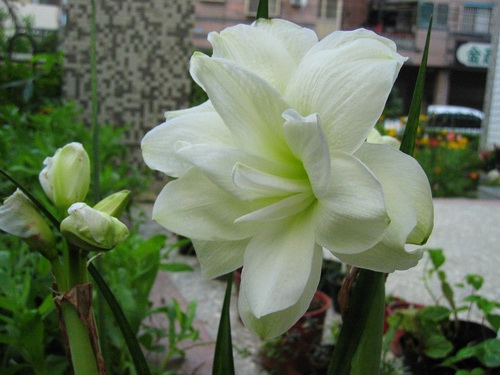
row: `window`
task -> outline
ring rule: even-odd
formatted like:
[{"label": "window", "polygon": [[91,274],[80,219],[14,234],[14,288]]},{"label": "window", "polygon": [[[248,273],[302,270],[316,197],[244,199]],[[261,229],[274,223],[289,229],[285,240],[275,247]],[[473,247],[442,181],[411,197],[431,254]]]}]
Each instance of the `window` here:
[{"label": "window", "polygon": [[325,18],[329,19],[333,19],[337,18],[337,12],[338,0],[319,0],[318,7],[318,18],[325,19]]},{"label": "window", "polygon": [[[259,2],[259,0],[245,0],[245,12],[246,16],[248,16],[255,17],[256,15]],[[272,17],[278,17],[280,14],[280,9],[281,1],[279,0],[270,0],[268,1],[269,7],[269,16]]]},{"label": "window", "polygon": [[419,2],[418,13],[418,26],[421,28],[427,28],[429,24],[430,17],[433,16],[433,27],[437,29],[448,29],[448,21],[449,5],[444,3],[439,3],[435,4],[431,2]]},{"label": "window", "polygon": [[493,6],[492,4],[470,3],[465,3],[463,8],[462,25],[462,31],[466,33],[481,34],[486,34],[490,33],[492,21],[492,14]]},{"label": "window", "polygon": [[448,21],[449,5],[447,4],[437,4],[435,16],[434,14],[435,20],[433,26],[436,28],[443,29],[447,29],[448,27]]}]

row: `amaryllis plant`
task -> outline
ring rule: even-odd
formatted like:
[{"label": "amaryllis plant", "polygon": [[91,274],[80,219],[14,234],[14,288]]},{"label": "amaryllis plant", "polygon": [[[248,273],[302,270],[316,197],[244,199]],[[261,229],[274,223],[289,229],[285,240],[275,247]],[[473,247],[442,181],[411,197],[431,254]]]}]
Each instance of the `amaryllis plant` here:
[{"label": "amaryllis plant", "polygon": [[413,158],[385,144],[366,142],[382,110],[405,58],[398,54],[394,42],[363,29],[347,32],[335,32],[319,42],[313,31],[280,19],[268,20],[260,19],[251,25],[239,25],[208,35],[213,47],[212,57],[197,52],[192,56],[190,72],[193,78],[208,94],[209,100],[198,107],[166,113],[167,121],[149,132],[142,141],[143,156],[148,166],[176,178],[163,189],[154,206],[153,218],[168,229],[192,239],[204,276],[212,278],[244,266],[239,299],[239,310],[245,326],[266,339],[282,334],[302,316],[307,309],[319,282],[323,247],[351,266],[383,272],[407,269],[415,265],[421,257],[420,251],[407,252],[405,243],[422,244],[427,240],[433,225],[431,192],[424,172]]}]

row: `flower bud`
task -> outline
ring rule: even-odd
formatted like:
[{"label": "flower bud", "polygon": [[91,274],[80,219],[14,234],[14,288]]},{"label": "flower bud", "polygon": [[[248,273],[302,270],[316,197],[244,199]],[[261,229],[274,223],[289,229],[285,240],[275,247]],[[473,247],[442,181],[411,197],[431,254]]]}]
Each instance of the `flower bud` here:
[{"label": "flower bud", "polygon": [[106,213],[102,212],[90,207],[84,203],[79,203],[72,204],[68,211],[69,216],[62,221],[60,229],[63,235],[74,245],[86,251],[107,251],[112,249],[119,243],[125,240],[129,233],[127,227],[117,219]]},{"label": "flower bud", "polygon": [[99,202],[93,207],[94,209],[107,214],[114,217],[120,217],[123,213],[128,203],[130,196],[130,191],[126,190],[121,191],[110,195]]},{"label": "flower bud", "polygon": [[43,189],[48,197],[57,207],[65,210],[72,204],[84,200],[89,189],[90,179],[90,161],[88,155],[80,143],[73,142],[66,145],[62,148],[58,149],[53,157],[47,157],[44,162],[45,167],[38,176]]},{"label": "flower bud", "polygon": [[31,249],[38,251],[46,258],[51,259],[57,257],[57,252],[55,248],[55,239],[50,229],[33,204],[18,188],[15,193],[6,199],[0,209],[0,229],[8,233],[24,239]]}]

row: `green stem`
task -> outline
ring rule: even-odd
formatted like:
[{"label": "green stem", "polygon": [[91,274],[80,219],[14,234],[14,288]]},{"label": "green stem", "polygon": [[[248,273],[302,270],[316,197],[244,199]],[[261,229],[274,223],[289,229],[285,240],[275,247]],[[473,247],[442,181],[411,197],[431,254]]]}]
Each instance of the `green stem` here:
[{"label": "green stem", "polygon": [[62,293],[66,292],[68,289],[68,284],[65,272],[60,262],[59,258],[56,258],[51,260],[52,271],[56,281],[58,291]]},{"label": "green stem", "polygon": [[84,324],[78,315],[74,307],[67,302],[63,301],[61,307],[68,338],[70,348],[73,367],[75,375],[99,375],[99,372],[95,355],[90,340],[88,332]]},{"label": "green stem", "polygon": [[[379,311],[372,306],[379,306],[380,302],[380,293],[383,292],[385,274],[368,270],[360,270],[359,274],[349,301],[349,304],[341,330],[328,370],[328,375],[350,375],[352,362],[364,334],[371,334],[369,329],[366,331],[367,323],[372,320],[371,316],[374,311]],[[381,356],[381,344],[380,347],[375,349],[371,356]],[[368,372],[372,374],[378,373],[378,368],[376,372]]]}]

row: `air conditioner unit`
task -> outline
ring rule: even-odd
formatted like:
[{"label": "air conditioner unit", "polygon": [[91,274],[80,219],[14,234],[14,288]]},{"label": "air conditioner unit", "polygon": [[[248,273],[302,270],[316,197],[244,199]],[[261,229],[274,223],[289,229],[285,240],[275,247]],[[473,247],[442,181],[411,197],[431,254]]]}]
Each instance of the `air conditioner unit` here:
[{"label": "air conditioner unit", "polygon": [[294,7],[299,7],[303,8],[307,6],[308,0],[290,0],[290,4]]}]

